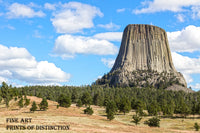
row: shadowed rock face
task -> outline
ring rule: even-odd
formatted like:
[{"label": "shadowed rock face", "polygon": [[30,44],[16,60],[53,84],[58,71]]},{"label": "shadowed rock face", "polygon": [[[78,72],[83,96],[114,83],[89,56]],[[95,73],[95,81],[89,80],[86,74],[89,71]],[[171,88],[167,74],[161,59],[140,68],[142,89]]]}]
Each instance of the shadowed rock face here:
[{"label": "shadowed rock face", "polygon": [[174,84],[178,84],[186,87],[187,85],[185,80],[181,73],[177,72],[174,66],[172,61],[171,52],[169,46],[166,32],[162,29],[158,27],[150,25],[138,24],[131,24],[126,27],[124,31],[122,40],[120,50],[114,65],[110,72],[101,79],[97,80],[96,84],[104,84],[108,82],[110,85],[129,86],[135,86],[144,87],[149,85],[159,88],[160,83],[164,82],[164,84],[170,85]]}]

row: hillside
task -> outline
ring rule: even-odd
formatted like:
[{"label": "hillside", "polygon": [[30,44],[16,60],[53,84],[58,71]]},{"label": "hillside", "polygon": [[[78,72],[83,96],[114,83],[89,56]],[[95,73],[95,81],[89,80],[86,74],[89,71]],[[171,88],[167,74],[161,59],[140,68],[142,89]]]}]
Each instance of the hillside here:
[{"label": "hillside", "polygon": [[[68,132],[78,133],[82,132],[83,133],[105,132],[114,133],[118,132],[120,133],[127,132],[150,133],[154,133],[167,132],[165,133],[174,132],[182,132],[187,133],[194,131],[193,126],[195,122],[200,122],[200,120],[194,119],[167,119],[161,119],[160,128],[151,128],[143,124],[142,125],[143,121],[148,118],[142,119],[141,125],[135,126],[131,121],[132,115],[136,112],[132,111],[126,115],[120,114],[116,115],[114,120],[112,121],[107,120],[105,116],[105,110],[103,107],[95,106],[91,106],[95,113],[91,116],[83,114],[83,110],[85,107],[78,108],[74,104],[68,108],[59,107],[57,110],[57,102],[51,101],[48,100],[49,106],[47,111],[37,111],[31,114],[29,110],[31,105],[28,106],[21,109],[17,106],[17,101],[12,100],[10,103],[10,107],[7,109],[4,104],[0,103],[0,131],[5,133],[10,131],[5,128],[7,124],[6,122],[6,118],[32,118],[30,125],[70,125],[70,129]],[[27,96],[27,98],[31,99],[31,104],[34,100],[38,105],[42,99],[34,96]],[[27,130],[22,131],[17,130],[12,132],[17,132],[15,133],[21,132],[27,132]],[[67,132],[65,131],[47,131],[50,132]],[[42,130],[38,131],[34,130],[31,132],[43,132]]]}]

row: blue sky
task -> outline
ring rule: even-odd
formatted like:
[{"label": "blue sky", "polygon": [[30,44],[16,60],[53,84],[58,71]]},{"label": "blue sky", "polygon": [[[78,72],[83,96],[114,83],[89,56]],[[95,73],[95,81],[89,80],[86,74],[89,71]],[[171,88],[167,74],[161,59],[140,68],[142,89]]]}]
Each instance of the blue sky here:
[{"label": "blue sky", "polygon": [[200,90],[200,4],[200,0],[181,0],[177,1],[171,0],[136,0],[138,1],[128,0],[119,1],[113,0],[92,0],[88,1],[84,0],[71,1],[65,0],[56,1],[52,0],[45,0],[41,1],[37,0],[32,1],[22,0],[0,0],[0,82],[4,81],[15,86],[26,85],[34,85],[38,84],[43,85],[85,85],[90,84],[103,75],[110,71],[117,55],[120,46],[123,29],[129,24],[149,24],[158,26],[166,30],[168,37],[174,64],[177,70],[181,72],[186,79],[189,87],[190,86],[195,90]]}]

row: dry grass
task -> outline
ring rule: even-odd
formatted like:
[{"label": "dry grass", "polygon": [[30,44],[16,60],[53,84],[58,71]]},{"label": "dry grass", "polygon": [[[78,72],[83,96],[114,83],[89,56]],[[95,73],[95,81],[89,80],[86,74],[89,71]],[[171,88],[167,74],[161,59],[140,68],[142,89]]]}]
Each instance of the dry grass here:
[{"label": "dry grass", "polygon": [[[105,116],[105,110],[103,107],[93,106],[94,114],[90,116],[83,114],[84,107],[78,108],[74,105],[69,108],[60,107],[57,109],[57,103],[53,101],[48,101],[49,106],[47,111],[37,111],[34,113],[30,113],[29,108],[30,110],[31,105],[25,108],[19,109],[16,101],[12,100],[10,103],[10,108],[6,109],[4,104],[0,104],[0,132],[6,133],[12,131],[6,130],[6,125],[10,125],[6,122],[6,118],[32,118],[32,122],[28,125],[70,125],[70,130],[66,132],[78,133],[116,133],[126,133],[130,132],[139,133],[165,133],[184,132],[188,133],[194,131],[193,126],[195,122],[200,122],[200,120],[187,119],[183,121],[180,119],[161,119],[161,128],[151,128],[143,124],[144,121],[148,119],[148,117],[143,119],[140,125],[136,126],[131,122],[133,113],[135,112],[131,112],[125,115],[119,114],[115,116],[115,120],[111,121],[107,120]],[[34,100],[38,105],[43,99],[32,96],[27,96],[27,98],[31,99],[31,104]],[[22,131],[17,130],[12,132],[12,133],[41,132],[45,130],[36,131],[38,130],[28,131],[29,130]],[[67,131],[57,131],[45,131],[46,132],[50,133],[61,132],[65,132]],[[15,123],[18,125],[21,123]]]}]

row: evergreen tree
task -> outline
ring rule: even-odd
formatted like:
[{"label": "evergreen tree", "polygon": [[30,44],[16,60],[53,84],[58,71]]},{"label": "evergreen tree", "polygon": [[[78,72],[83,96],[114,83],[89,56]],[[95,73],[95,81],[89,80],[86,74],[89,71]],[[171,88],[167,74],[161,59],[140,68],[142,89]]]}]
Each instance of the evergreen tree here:
[{"label": "evergreen tree", "polygon": [[137,114],[135,115],[133,115],[132,119],[133,117],[133,121],[132,122],[136,124],[137,125],[138,125],[142,118],[142,117]]},{"label": "evergreen tree", "polygon": [[148,120],[143,123],[146,124],[151,127],[160,127],[160,119],[158,117],[155,117],[151,118]]},{"label": "evergreen tree", "polygon": [[20,108],[23,108],[24,104],[23,103],[23,97],[19,100],[18,105]]},{"label": "evergreen tree", "polygon": [[117,109],[117,107],[114,101],[108,101],[107,105],[106,106],[107,119],[111,120],[115,118],[114,115],[116,113]]},{"label": "evergreen tree", "polygon": [[9,107],[10,96],[9,93],[9,89],[8,85],[4,82],[2,82],[1,91],[2,98],[3,98],[7,108]]},{"label": "evergreen tree", "polygon": [[200,124],[196,123],[194,125],[195,130],[198,131],[199,131],[200,126],[198,125]]},{"label": "evergreen tree", "polygon": [[91,104],[92,103],[92,99],[91,95],[87,92],[85,92],[81,98],[82,104],[86,104],[84,105],[87,106]]},{"label": "evergreen tree", "polygon": [[85,109],[84,110],[84,114],[92,115],[93,114],[93,110],[90,106]]},{"label": "evergreen tree", "polygon": [[76,105],[78,107],[82,107],[82,101],[79,99]]},{"label": "evergreen tree", "polygon": [[153,101],[148,108],[148,111],[149,115],[153,116],[151,115],[155,116],[158,115],[159,110],[160,112],[160,107],[159,107],[157,102],[155,101]]},{"label": "evergreen tree", "polygon": [[131,105],[130,101],[126,98],[122,98],[121,102],[120,103],[120,107],[119,108],[120,112],[123,112],[125,116],[125,113],[128,113],[131,109]]},{"label": "evergreen tree", "polygon": [[32,106],[30,109],[31,112],[35,112],[37,110],[37,106],[35,101],[33,101]]},{"label": "evergreen tree", "polygon": [[58,102],[61,107],[70,107],[71,105],[71,99],[69,97],[62,94],[61,94],[58,99]]},{"label": "evergreen tree", "polygon": [[39,103],[40,110],[44,110],[44,111],[48,109],[48,103],[46,98],[43,98],[40,104]]},{"label": "evergreen tree", "polygon": [[30,99],[27,99],[26,97],[24,106],[27,107],[30,103]]}]

